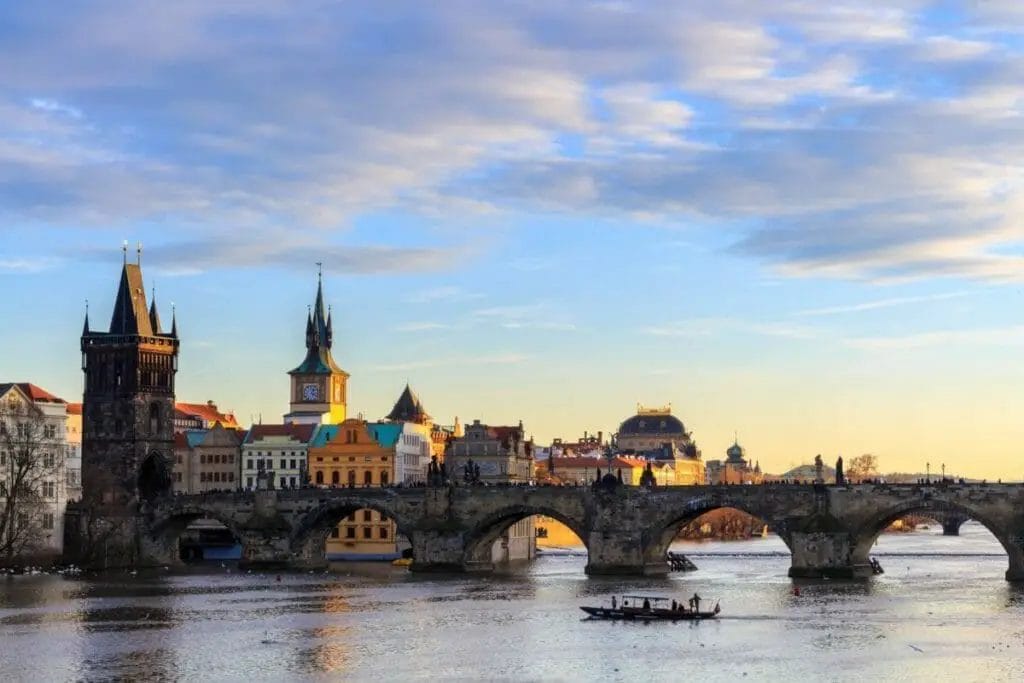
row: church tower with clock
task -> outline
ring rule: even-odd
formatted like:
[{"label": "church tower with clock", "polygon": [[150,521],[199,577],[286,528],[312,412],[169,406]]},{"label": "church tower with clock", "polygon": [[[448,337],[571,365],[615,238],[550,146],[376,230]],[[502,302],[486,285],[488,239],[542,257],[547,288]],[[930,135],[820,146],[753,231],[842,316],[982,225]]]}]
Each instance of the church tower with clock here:
[{"label": "church tower with clock", "polygon": [[306,357],[300,365],[289,372],[291,385],[290,410],[284,417],[284,423],[309,424],[338,424],[346,419],[347,383],[349,375],[336,364],[331,353],[333,338],[331,314],[325,310],[321,273],[318,277],[318,285],[314,308],[307,316],[306,329]]}]

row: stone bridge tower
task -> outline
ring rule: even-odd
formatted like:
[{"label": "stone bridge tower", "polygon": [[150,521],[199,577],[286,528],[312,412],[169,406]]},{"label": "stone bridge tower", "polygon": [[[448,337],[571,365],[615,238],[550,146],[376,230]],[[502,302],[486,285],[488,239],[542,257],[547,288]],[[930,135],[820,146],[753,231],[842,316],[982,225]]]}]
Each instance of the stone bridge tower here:
[{"label": "stone bridge tower", "polygon": [[151,499],[171,490],[170,474],[173,450],[174,386],[179,345],[175,319],[169,332],[163,332],[154,297],[148,310],[140,262],[128,263],[126,254],[108,331],[91,331],[87,312],[81,342],[84,389],[82,425],[82,475],[83,503],[91,507],[134,509],[140,500]]}]

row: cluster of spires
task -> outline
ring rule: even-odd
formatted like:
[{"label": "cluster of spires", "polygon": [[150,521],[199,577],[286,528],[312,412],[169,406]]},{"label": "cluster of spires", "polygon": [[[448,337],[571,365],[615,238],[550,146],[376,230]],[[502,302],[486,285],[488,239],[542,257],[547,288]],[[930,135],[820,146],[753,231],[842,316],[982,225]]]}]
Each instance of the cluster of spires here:
[{"label": "cluster of spires", "polygon": [[322,287],[322,263],[318,261],[318,286],[314,309],[308,312],[306,331],[306,348],[312,350],[322,346],[328,349],[332,349],[333,337],[332,314],[329,306],[325,317]]},{"label": "cluster of spires", "polygon": [[[141,260],[142,246],[140,242],[137,247],[137,261],[133,265],[127,261],[127,242],[122,246],[123,256],[123,268],[108,334],[150,336],[162,336],[160,317],[158,313],[154,287],[152,291],[152,299],[147,310],[141,271]],[[93,334],[90,328],[89,315],[89,303],[86,299],[83,329],[83,336]],[[176,311],[172,303],[172,321],[169,337],[177,338]]]}]

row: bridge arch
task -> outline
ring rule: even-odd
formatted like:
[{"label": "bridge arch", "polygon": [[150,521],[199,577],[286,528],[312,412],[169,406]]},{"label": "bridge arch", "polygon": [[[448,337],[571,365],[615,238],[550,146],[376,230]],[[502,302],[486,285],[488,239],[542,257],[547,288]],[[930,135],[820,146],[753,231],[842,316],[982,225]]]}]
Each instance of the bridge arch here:
[{"label": "bridge arch", "polygon": [[1024,526],[1019,519],[1016,528],[1009,528],[987,512],[985,509],[941,498],[924,497],[888,507],[871,516],[859,525],[853,534],[853,545],[851,557],[854,564],[870,563],[870,551],[878,537],[888,526],[901,517],[915,513],[924,516],[936,513],[940,516],[948,515],[968,518],[982,524],[999,542],[1008,555],[1009,566],[1006,575],[1006,579],[1017,581],[1024,580]]},{"label": "bridge arch", "polygon": [[199,505],[186,505],[188,506],[175,507],[163,512],[149,522],[148,527],[149,538],[162,557],[158,558],[165,564],[180,564],[179,549],[180,539],[185,530],[198,519],[211,519],[223,525],[239,543],[244,545],[245,535],[243,531],[232,517],[224,514],[216,507],[209,508]]},{"label": "bridge arch", "polygon": [[290,535],[289,544],[293,554],[301,558],[305,565],[325,564],[326,560],[326,544],[332,530],[347,517],[361,510],[371,510],[380,514],[383,518],[394,522],[396,527],[396,537],[402,535],[411,541],[416,521],[408,519],[393,507],[375,499],[365,499],[356,497],[351,499],[344,498],[325,501],[298,519]]},{"label": "bridge arch", "polygon": [[544,505],[516,504],[504,507],[480,519],[464,536],[463,566],[468,569],[486,569],[492,565],[491,547],[504,532],[517,522],[538,515],[546,516],[561,522],[575,534],[589,551],[589,536],[587,523],[554,507]]},{"label": "bridge arch", "polygon": [[670,546],[682,528],[707,513],[724,509],[733,509],[745,513],[766,523],[774,530],[782,541],[790,548],[790,540],[781,527],[785,526],[776,518],[774,510],[765,509],[756,503],[740,499],[706,498],[687,500],[682,506],[671,507],[655,519],[644,531],[641,538],[644,566],[656,566],[664,563]]}]

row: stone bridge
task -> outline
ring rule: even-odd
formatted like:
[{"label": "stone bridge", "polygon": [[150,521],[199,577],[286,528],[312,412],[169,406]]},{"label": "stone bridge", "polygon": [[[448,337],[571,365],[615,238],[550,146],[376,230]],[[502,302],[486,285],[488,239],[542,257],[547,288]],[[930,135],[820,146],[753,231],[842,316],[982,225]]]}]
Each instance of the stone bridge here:
[{"label": "stone bridge", "polygon": [[552,487],[475,487],[312,489],[209,494],[163,498],[143,508],[138,526],[141,564],[164,565],[178,563],[178,537],[194,519],[209,518],[222,522],[243,546],[243,564],[256,567],[312,568],[325,566],[325,543],[331,529],[356,509],[373,509],[389,517],[412,543],[415,571],[491,571],[490,546],[508,526],[536,513],[559,520],[574,531],[588,550],[587,574],[661,575],[667,572],[666,551],[681,526],[719,507],[740,509],[765,521],[789,547],[792,557],[789,576],[855,578],[870,576],[869,552],[877,536],[894,520],[912,512],[934,517],[969,518],[980,522],[1000,541],[1008,556],[1007,580],[1024,581],[1024,486],[1017,484],[945,484],[909,485],[793,485],[664,487],[651,489],[621,486],[610,490]]}]

